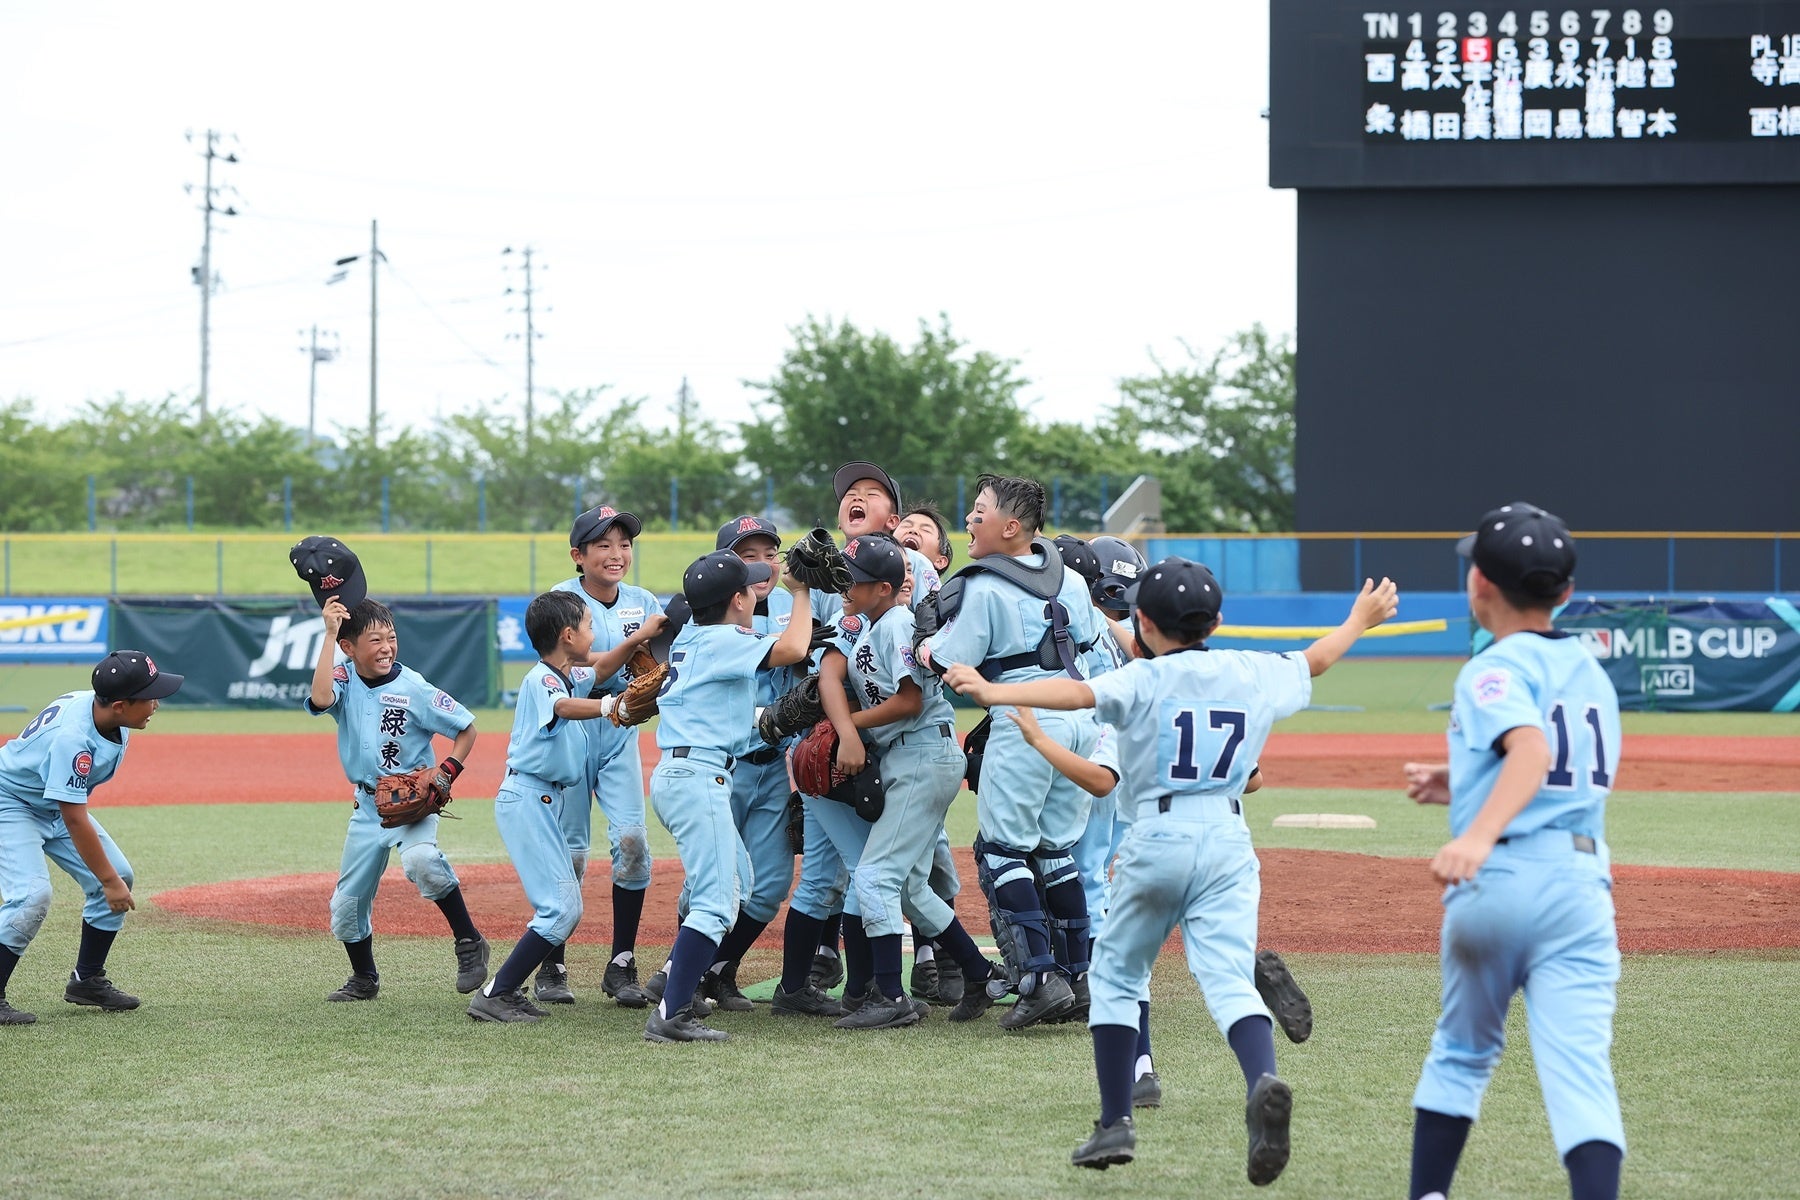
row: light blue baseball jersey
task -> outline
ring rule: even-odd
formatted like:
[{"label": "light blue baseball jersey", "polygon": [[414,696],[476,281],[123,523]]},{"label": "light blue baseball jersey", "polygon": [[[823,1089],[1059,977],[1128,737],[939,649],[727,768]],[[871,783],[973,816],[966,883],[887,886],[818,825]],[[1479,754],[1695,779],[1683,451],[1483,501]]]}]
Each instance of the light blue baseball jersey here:
[{"label": "light blue baseball jersey", "polygon": [[1240,797],[1275,721],[1304,709],[1311,697],[1311,672],[1304,654],[1195,649],[1135,661],[1090,682],[1099,719],[1116,727],[1124,790],[1119,795],[1132,804],[1166,795],[1218,795]]},{"label": "light blue baseball jersey", "polygon": [[337,724],[339,757],[349,781],[372,791],[379,776],[410,772],[437,762],[432,743],[434,733],[452,738],[473,723],[473,714],[447,693],[429,683],[418,672],[396,663],[384,680],[373,683],[362,678],[348,664],[340,664],[333,669],[333,701],[323,709],[314,706],[309,694],[302,703],[313,716],[329,714]]},{"label": "light blue baseball jersey", "polygon": [[[792,615],[793,599],[791,594],[777,584],[764,602],[760,602],[752,618],[752,629],[759,634],[777,639],[786,630]],[[765,667],[756,674],[756,703],[760,706],[771,704],[798,681],[791,667]]]},{"label": "light blue baseball jersey", "polygon": [[[929,592],[938,588],[941,580],[937,570],[920,551],[903,547],[914,578],[912,599],[915,604]],[[819,589],[812,589],[809,593],[813,617],[827,623],[835,622],[842,613],[843,605],[842,596]]]},{"label": "light blue baseball jersey", "polygon": [[[930,639],[931,662],[940,670],[958,662],[979,669],[984,661],[1035,651],[1051,625],[1047,603],[989,571],[964,577],[962,602],[956,616]],[[1057,598],[1068,611],[1071,636],[1076,643],[1096,643],[1106,630],[1081,577],[1065,567]],[[1062,673],[1041,668],[1033,664],[1006,671],[994,677],[999,682],[1019,682],[1051,677]],[[1041,566],[1043,559],[1034,553],[1018,557],[1021,562]]]},{"label": "light blue baseball jersey", "polygon": [[592,668],[573,667],[566,676],[540,660],[530,669],[519,686],[514,723],[509,742],[507,762],[510,769],[566,788],[586,777],[587,736],[582,727],[586,722],[558,717],[554,711],[556,701],[563,698],[588,698],[597,684]]},{"label": "light blue baseball jersey", "polygon": [[898,693],[903,681],[910,679],[921,688],[923,700],[921,711],[914,717],[869,728],[864,731],[877,746],[885,748],[907,733],[929,729],[940,723],[954,723],[954,711],[944,695],[940,679],[919,667],[910,649],[914,626],[911,610],[896,604],[872,622],[866,620],[848,651],[849,665],[848,679],[863,709],[872,708]]},{"label": "light blue baseball jersey", "polygon": [[65,693],[50,702],[18,735],[0,747],[0,796],[41,812],[56,814],[59,803],[86,804],[92,790],[112,778],[123,756],[130,732],[121,726],[116,741],[100,732],[93,721],[94,691]]},{"label": "light blue baseball jersey", "polygon": [[1621,730],[1616,692],[1605,671],[1575,636],[1521,632],[1496,641],[1462,667],[1455,685],[1448,736],[1451,789],[1450,826],[1454,837],[1466,832],[1490,794],[1505,760],[1497,743],[1511,729],[1530,726],[1544,732],[1553,762],[1543,785],[1502,834],[1511,838],[1551,827],[1587,834],[1603,841],[1604,805],[1620,760]]},{"label": "light blue baseball jersey", "polygon": [[[639,629],[651,615],[663,612],[662,605],[656,596],[646,589],[621,581],[615,601],[611,606],[594,598],[583,589],[580,576],[555,584],[552,590],[570,592],[579,596],[587,603],[593,618],[594,638],[592,653],[599,654],[615,648]],[[629,673],[622,669],[596,686],[592,695],[621,694],[629,683]],[[608,721],[605,728],[614,729]]]},{"label": "light blue baseball jersey", "polygon": [[669,650],[669,675],[658,698],[660,716],[656,745],[664,750],[682,746],[716,749],[736,755],[762,743],[755,730],[756,677],[775,641],[736,624],[697,625],[691,622],[683,627]]}]

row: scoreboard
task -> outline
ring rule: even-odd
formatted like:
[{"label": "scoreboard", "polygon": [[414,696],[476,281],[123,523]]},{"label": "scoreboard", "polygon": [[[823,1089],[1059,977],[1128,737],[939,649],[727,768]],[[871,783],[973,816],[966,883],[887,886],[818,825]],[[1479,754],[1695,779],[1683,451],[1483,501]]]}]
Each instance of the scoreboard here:
[{"label": "scoreboard", "polygon": [[1655,7],[1383,9],[1359,0],[1271,0],[1271,185],[1278,187],[1508,186],[1800,183],[1800,0],[1751,4],[1735,0],[1688,0]]}]

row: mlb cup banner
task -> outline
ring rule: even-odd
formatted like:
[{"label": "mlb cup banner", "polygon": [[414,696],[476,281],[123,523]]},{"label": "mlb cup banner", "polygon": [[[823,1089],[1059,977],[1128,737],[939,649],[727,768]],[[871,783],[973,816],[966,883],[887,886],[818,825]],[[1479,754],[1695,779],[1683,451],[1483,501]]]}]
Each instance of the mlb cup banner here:
[{"label": "mlb cup banner", "polygon": [[109,623],[107,599],[99,597],[10,597],[0,600],[0,662],[23,662],[27,661],[69,663],[96,662],[108,652]]},{"label": "mlb cup banner", "polygon": [[1716,710],[1793,712],[1800,708],[1800,610],[1787,598],[1769,598],[1759,602],[1573,600],[1555,619],[1556,627],[1576,634],[1607,670],[1624,709],[1701,711]]},{"label": "mlb cup banner", "polygon": [[[216,598],[160,598],[122,597],[113,599],[114,644],[147,651],[163,668],[186,676],[182,690],[165,703],[202,707],[282,709],[299,707],[307,695],[325,633],[318,607],[309,601]],[[491,598],[393,600],[400,660],[469,708],[497,705],[502,672],[496,642],[496,604]]]}]

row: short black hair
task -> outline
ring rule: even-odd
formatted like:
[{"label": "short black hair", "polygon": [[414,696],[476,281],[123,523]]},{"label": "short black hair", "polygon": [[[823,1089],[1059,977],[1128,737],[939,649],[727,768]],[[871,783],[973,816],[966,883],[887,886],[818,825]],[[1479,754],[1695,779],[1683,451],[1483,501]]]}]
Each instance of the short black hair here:
[{"label": "short black hair", "polygon": [[916,504],[909,508],[902,518],[918,515],[926,516],[936,527],[939,539],[939,550],[938,555],[946,560],[946,568],[954,559],[954,548],[950,539],[947,519],[933,501],[924,501]]},{"label": "short black hair", "polygon": [[1042,530],[1047,498],[1045,489],[1041,483],[1033,479],[992,474],[982,474],[977,478],[976,491],[993,490],[998,510],[1020,521],[1026,530],[1034,535]]},{"label": "short black hair", "polygon": [[692,609],[692,623],[696,625],[716,625],[723,622],[734,596],[718,602]]},{"label": "short black hair", "polygon": [[[1214,633],[1223,619],[1217,614],[1190,614],[1172,628],[1158,627],[1159,631],[1179,647],[1201,644]],[[1133,633],[1138,632],[1134,621]]]},{"label": "short black hair", "polygon": [[365,598],[349,610],[349,616],[339,628],[338,639],[354,642],[367,628],[382,626],[393,628],[395,624],[393,613],[387,606],[372,598]]},{"label": "short black hair", "polygon": [[526,632],[533,649],[540,655],[547,654],[559,644],[563,630],[579,628],[583,615],[587,610],[587,603],[572,592],[553,590],[538,595],[530,602],[525,615]]},{"label": "short black hair", "polygon": [[1556,587],[1553,595],[1547,596],[1517,588],[1503,587],[1495,585],[1504,601],[1515,610],[1523,612],[1539,611],[1552,612],[1563,602],[1562,594],[1569,585],[1565,583]]}]

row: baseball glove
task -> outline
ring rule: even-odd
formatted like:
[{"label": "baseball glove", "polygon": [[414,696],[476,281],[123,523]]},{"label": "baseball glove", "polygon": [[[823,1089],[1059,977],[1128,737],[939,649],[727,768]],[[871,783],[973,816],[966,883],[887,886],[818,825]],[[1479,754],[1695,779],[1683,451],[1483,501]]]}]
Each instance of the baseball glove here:
[{"label": "baseball glove", "polygon": [[840,594],[848,593],[851,582],[845,558],[827,530],[815,527],[791,547],[786,556],[786,565],[789,574],[810,588]]},{"label": "baseball glove", "polygon": [[657,695],[663,687],[669,671],[668,663],[656,662],[647,651],[640,650],[633,658],[629,665],[633,677],[624,692],[618,696],[607,717],[616,726],[623,727],[639,725],[658,713]]},{"label": "baseball glove", "polygon": [[847,776],[836,766],[838,735],[829,720],[820,720],[794,748],[791,762],[795,786],[802,792],[850,805],[859,817],[871,823],[879,819],[885,807],[885,786],[876,763],[877,755],[871,754],[865,768],[853,776]]},{"label": "baseball glove", "polygon": [[811,728],[824,718],[818,675],[808,675],[765,708],[758,720],[758,731],[769,745],[777,745],[788,736]]},{"label": "baseball glove", "polygon": [[451,787],[463,768],[461,763],[453,758],[446,758],[443,763],[404,774],[382,776],[377,779],[375,791],[376,810],[383,828],[393,828],[412,824],[443,810],[451,801]]}]

